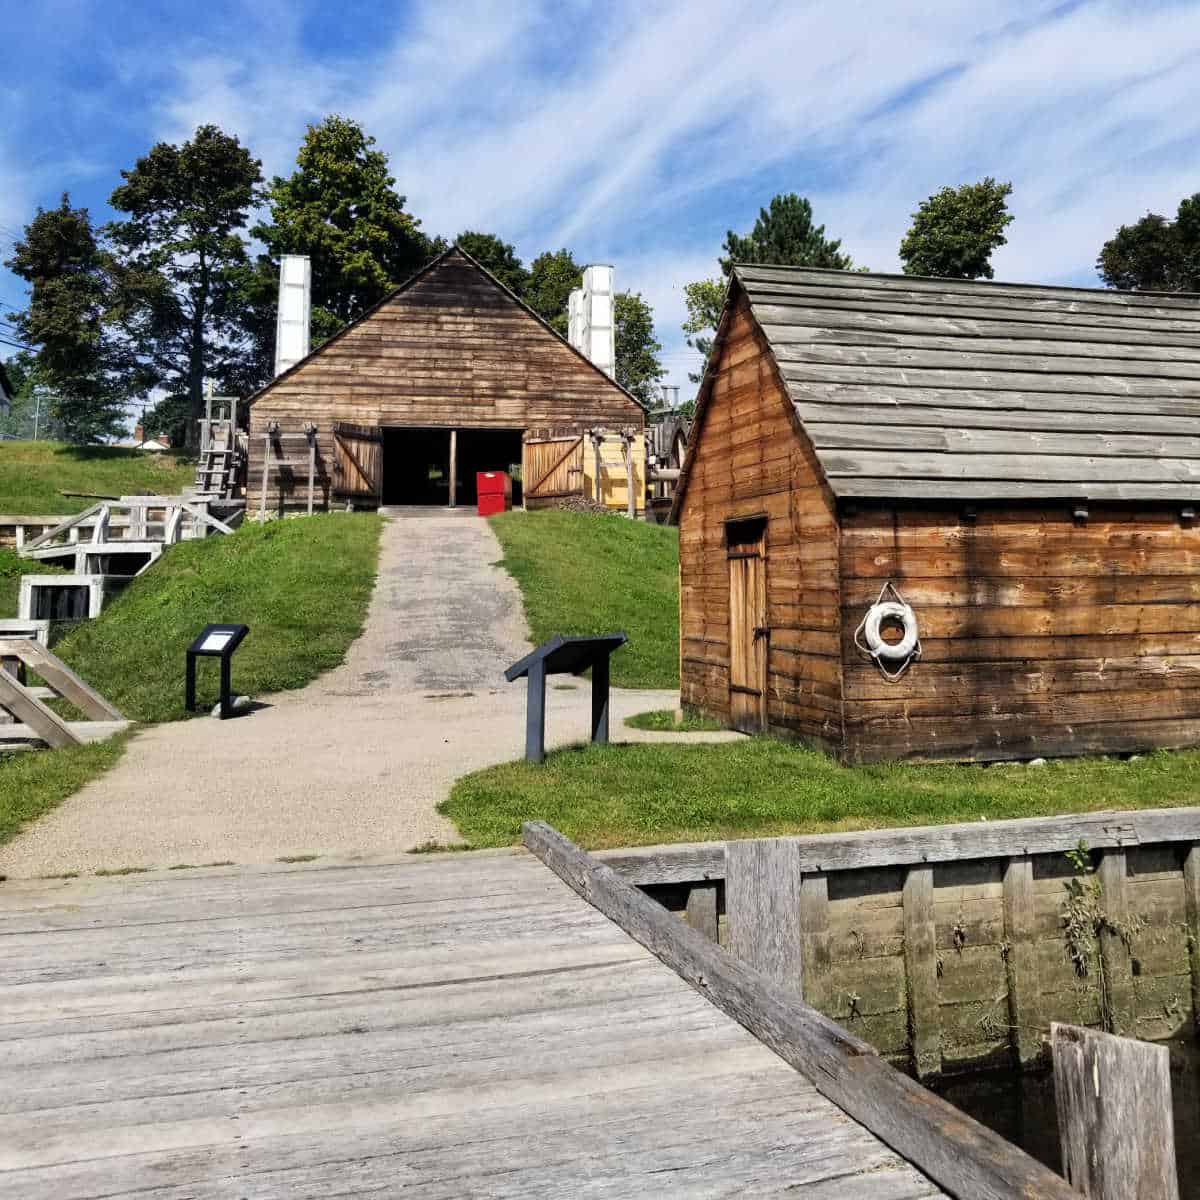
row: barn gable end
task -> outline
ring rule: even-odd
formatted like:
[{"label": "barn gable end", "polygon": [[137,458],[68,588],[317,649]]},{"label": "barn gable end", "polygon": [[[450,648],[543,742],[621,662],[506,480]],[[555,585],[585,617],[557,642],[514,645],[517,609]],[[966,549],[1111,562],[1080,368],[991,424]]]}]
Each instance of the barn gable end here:
[{"label": "barn gable end", "polygon": [[730,553],[738,554],[737,523],[762,520],[766,614],[771,636],[763,640],[764,723],[773,731],[837,750],[841,743],[839,614],[836,525],[832,498],[821,480],[811,449],[797,433],[795,422],[766,345],[742,296],[730,304],[709,374],[687,461],[691,483],[677,515],[680,529],[681,595],[681,702],[732,724]]},{"label": "barn gable end", "polygon": [[[453,247],[364,316],[259,391],[250,401],[250,467],[247,492],[255,502],[260,496],[266,431],[272,421],[286,434],[301,434],[307,422],[317,425],[318,470],[323,501],[336,497],[334,425],[342,423],[365,429],[511,431],[515,437],[530,429],[579,430],[592,425],[643,428],[645,412],[633,397],[581,355],[463,251]],[[281,499],[273,470],[268,482],[268,507],[277,507]],[[295,504],[304,489],[298,488],[282,498]]]}]

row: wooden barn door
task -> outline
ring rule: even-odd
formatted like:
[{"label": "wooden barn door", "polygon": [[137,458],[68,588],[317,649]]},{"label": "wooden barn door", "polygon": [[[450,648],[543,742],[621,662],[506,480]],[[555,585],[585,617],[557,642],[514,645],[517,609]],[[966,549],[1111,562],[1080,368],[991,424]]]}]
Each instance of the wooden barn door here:
[{"label": "wooden barn door", "polygon": [[346,499],[367,501],[378,504],[381,496],[383,455],[382,450],[383,435],[380,427],[359,425],[343,422],[335,422],[333,427],[335,452],[333,490],[335,495]]},{"label": "wooden barn door", "polygon": [[523,495],[526,506],[535,507],[569,496],[581,495],[583,490],[583,436],[570,435],[561,437],[528,436],[524,442],[522,472]]},{"label": "wooden barn door", "polygon": [[756,518],[728,523],[726,528],[729,583],[730,714],[732,727],[747,733],[760,733],[766,728],[767,659],[768,641],[766,591],[765,519]]}]

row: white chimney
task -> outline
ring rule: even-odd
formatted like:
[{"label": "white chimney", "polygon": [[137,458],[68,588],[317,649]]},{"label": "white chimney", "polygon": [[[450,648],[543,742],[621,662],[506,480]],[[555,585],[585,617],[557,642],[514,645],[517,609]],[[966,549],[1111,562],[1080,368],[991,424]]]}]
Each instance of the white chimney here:
[{"label": "white chimney", "polygon": [[613,269],[611,265],[592,264],[583,271],[583,286],[569,294],[569,341],[598,367],[611,377],[615,376],[615,318],[613,288]]},{"label": "white chimney", "polygon": [[285,255],[281,257],[275,359],[275,376],[279,375],[308,355],[310,346],[311,284],[311,266],[309,256]]}]

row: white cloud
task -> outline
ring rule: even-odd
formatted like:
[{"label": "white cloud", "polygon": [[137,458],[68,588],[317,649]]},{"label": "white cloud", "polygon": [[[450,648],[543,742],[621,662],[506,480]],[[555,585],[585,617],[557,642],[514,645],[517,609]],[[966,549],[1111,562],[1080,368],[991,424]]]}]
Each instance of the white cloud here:
[{"label": "white cloud", "polygon": [[[159,102],[150,136],[180,137],[206,119],[236,132],[262,157],[268,173],[287,171],[305,124],[333,110],[356,116],[378,138],[413,209],[434,233],[481,226],[514,241],[525,255],[569,243],[581,258],[615,262],[619,280],[651,298],[673,367],[682,375],[682,284],[711,272],[726,228],[745,229],[774,191],[796,190],[811,197],[818,217],[858,260],[880,270],[897,269],[896,248],[917,202],[941,186],[991,174],[1014,181],[1010,243],[996,255],[997,276],[1033,280],[1087,279],[1098,248],[1117,226],[1150,208],[1171,213],[1181,196],[1199,188],[1200,110],[1196,94],[1200,31],[1194,4],[1003,0],[984,6],[949,0],[914,6],[879,0],[854,3],[600,0],[419,2],[398,14],[391,34],[363,52],[322,52],[304,38],[304,3],[246,3],[238,37],[219,47],[176,45],[170,65],[154,64]],[[124,66],[149,61],[152,49],[133,46]]]}]

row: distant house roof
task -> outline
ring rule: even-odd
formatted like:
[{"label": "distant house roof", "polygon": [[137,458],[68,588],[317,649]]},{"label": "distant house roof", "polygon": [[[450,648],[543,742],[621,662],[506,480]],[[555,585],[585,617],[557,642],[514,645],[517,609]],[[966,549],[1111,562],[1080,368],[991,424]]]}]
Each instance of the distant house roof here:
[{"label": "distant house roof", "polygon": [[1200,500],[1200,296],[1032,286],[738,264],[734,269],[729,303],[743,289],[831,489],[838,497],[954,499],[1059,498]]}]

